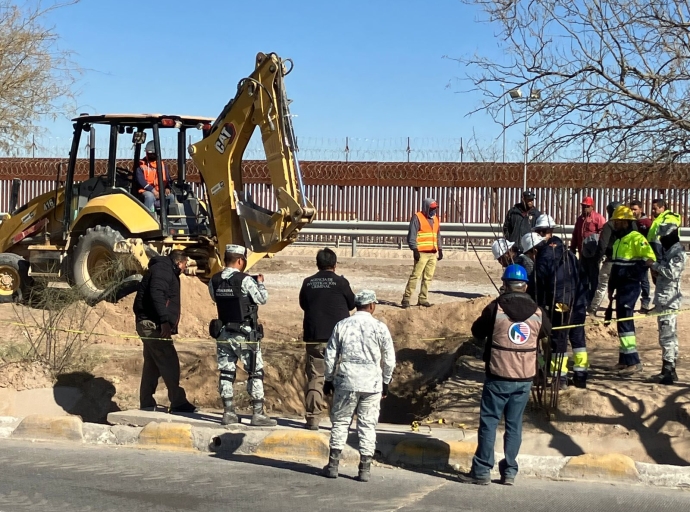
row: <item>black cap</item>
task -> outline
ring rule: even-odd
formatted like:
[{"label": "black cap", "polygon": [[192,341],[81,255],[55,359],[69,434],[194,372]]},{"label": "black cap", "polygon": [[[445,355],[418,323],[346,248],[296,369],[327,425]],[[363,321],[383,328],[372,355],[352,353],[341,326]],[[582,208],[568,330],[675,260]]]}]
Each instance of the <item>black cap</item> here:
[{"label": "black cap", "polygon": [[534,192],[527,190],[523,192],[523,198],[527,199],[528,200],[533,200],[535,199],[535,195]]}]

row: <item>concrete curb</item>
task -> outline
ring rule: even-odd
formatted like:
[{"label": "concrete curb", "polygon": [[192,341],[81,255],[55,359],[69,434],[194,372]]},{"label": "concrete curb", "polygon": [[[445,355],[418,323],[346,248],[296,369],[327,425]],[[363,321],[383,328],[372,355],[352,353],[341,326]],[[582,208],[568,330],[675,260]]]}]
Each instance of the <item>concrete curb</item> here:
[{"label": "concrete curb", "polygon": [[153,422],[146,425],[141,431],[138,436],[138,446],[146,448],[152,448],[170,450],[175,450],[190,451],[195,450],[192,434],[192,425],[180,423],[161,423]]},{"label": "concrete curb", "polygon": [[640,482],[640,476],[634,461],[630,457],[620,454],[612,454],[600,455],[586,454],[574,457],[569,460],[560,471],[559,476],[565,479],[594,480],[598,480],[636,482]]},{"label": "concrete curb", "polygon": [[16,438],[46,440],[61,440],[83,442],[83,423],[80,417],[72,416],[58,416],[36,415],[29,415],[23,419],[13,431],[11,437]]},{"label": "concrete curb", "polygon": [[[288,461],[304,460],[314,463],[325,463],[328,456],[328,437],[327,433],[295,429],[251,429],[243,425],[224,427],[203,426],[182,422],[149,422],[145,427],[83,423],[79,417],[34,415],[24,418],[0,417],[0,438],[47,441],[74,441],[87,444],[108,445],[200,453],[214,453],[220,456],[249,456]],[[690,467],[651,464],[636,462],[625,455],[612,453],[604,455],[588,454],[572,457],[519,455],[520,477],[532,477],[559,480],[577,480],[690,488]],[[477,445],[474,441],[445,441],[432,437],[421,437],[417,434],[413,437],[402,435],[381,435],[377,447],[378,458],[385,463],[405,467],[445,471],[468,471]],[[348,444],[343,453],[343,463],[356,464],[359,460],[358,452]],[[496,461],[504,455],[496,453]]]}]

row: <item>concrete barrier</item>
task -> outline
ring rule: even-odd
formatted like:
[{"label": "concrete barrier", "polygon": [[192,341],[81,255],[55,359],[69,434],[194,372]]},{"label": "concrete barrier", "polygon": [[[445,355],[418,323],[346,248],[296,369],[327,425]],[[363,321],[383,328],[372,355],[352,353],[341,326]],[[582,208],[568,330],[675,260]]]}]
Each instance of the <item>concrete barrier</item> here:
[{"label": "concrete barrier", "polygon": [[16,438],[47,440],[83,441],[83,423],[80,417],[72,416],[63,416],[29,415],[22,420],[13,432],[11,437]]}]

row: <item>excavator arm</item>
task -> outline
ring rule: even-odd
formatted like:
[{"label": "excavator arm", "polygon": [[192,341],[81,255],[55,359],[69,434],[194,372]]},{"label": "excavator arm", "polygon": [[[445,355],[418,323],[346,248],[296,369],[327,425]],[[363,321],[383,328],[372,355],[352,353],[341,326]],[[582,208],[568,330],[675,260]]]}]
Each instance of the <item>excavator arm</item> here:
[{"label": "excavator arm", "polygon": [[[300,230],[315,218],[315,209],[305,195],[301,172],[295,153],[297,148],[283,79],[292,69],[292,61],[283,61],[275,54],[258,53],[256,60],[256,68],[252,74],[239,82],[237,94],[224,108],[201,141],[189,147],[189,152],[205,183],[216,239],[216,261],[210,261],[211,275],[222,269],[221,260],[225,244],[240,244],[251,250],[247,263],[247,269],[266,255],[271,256],[295,241]],[[257,125],[260,130],[268,168],[277,204],[275,211],[257,205],[243,188],[242,169],[243,154]]]}]

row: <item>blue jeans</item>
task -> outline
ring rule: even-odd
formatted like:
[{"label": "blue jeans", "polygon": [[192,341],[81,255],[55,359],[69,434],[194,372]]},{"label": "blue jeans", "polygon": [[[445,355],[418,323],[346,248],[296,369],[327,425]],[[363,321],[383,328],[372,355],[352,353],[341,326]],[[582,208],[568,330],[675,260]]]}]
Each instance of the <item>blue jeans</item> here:
[{"label": "blue jeans", "polygon": [[487,378],[483,388],[480,409],[480,422],[478,434],[478,446],[472,462],[472,473],[475,478],[482,479],[489,479],[491,470],[494,466],[494,448],[497,428],[503,414],[505,414],[505,423],[504,446],[505,459],[499,463],[499,470],[502,476],[514,478],[518,471],[518,465],[516,460],[522,440],[522,426],[523,414],[529,398],[532,382],[517,382],[498,380]]},{"label": "blue jeans", "polygon": [[[144,191],[141,195],[143,201],[146,208],[153,212],[155,208],[160,208],[160,199],[156,199],[153,192],[149,191]],[[170,202],[174,197],[172,194],[166,195],[166,204]]]}]

